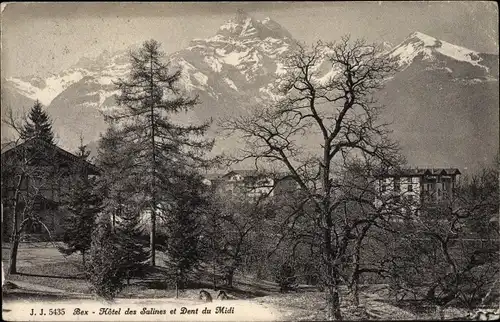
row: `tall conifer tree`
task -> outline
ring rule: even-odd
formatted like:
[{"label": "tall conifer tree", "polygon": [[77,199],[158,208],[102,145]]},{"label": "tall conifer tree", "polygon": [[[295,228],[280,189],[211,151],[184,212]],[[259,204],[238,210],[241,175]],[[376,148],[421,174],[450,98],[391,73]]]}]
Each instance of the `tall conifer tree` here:
[{"label": "tall conifer tree", "polygon": [[166,224],[166,228],[169,241],[165,248],[166,255],[166,263],[171,275],[175,276],[175,282],[178,289],[183,289],[185,285],[197,267],[202,257],[200,236],[202,228],[201,225],[202,209],[207,206],[206,194],[204,195],[200,176],[192,173],[187,173],[177,179],[175,183],[176,188],[174,197],[176,201],[175,205],[168,210],[170,215]]},{"label": "tall conifer tree", "polygon": [[[81,253],[84,266],[86,265],[85,256],[91,245],[91,237],[92,231],[95,225],[95,218],[102,209],[100,196],[94,189],[96,180],[87,176],[83,167],[75,185],[71,187],[68,197],[68,201],[66,205],[69,211],[69,215],[63,222],[64,233],[63,240],[66,245],[58,249],[62,254],[71,254],[77,252]],[[78,150],[78,157],[85,162],[89,155],[89,151],[87,150],[85,145],[81,144]]]},{"label": "tall conifer tree", "polygon": [[42,109],[42,104],[37,100],[33,106],[28,116],[27,122],[21,132],[21,139],[27,140],[33,138],[38,138],[43,140],[49,143],[54,144],[54,136],[52,128],[52,122],[47,112]]},{"label": "tall conifer tree", "polygon": [[127,280],[127,284],[129,284],[131,278],[137,278],[144,277],[147,273],[148,269],[147,265],[147,261],[149,257],[149,253],[145,249],[146,244],[142,237],[143,237],[140,225],[140,218],[139,213],[135,211],[134,206],[128,207],[124,205],[120,219],[120,223],[116,232],[118,245],[122,254],[123,261],[121,269],[125,270],[125,275]]},{"label": "tall conifer tree", "polygon": [[156,217],[160,210],[160,204],[172,202],[170,191],[175,187],[171,184],[172,178],[185,171],[181,168],[205,166],[204,153],[212,148],[214,140],[206,140],[202,138],[210,123],[198,125],[182,125],[171,120],[171,116],[182,111],[187,111],[198,103],[197,97],[189,97],[183,94],[178,85],[182,71],[173,69],[168,63],[163,62],[164,54],[160,49],[160,44],[154,40],[149,40],[136,52],[131,52],[131,70],[127,79],[121,79],[116,83],[121,94],[117,99],[120,110],[109,117],[111,121],[119,124],[121,135],[121,144],[128,145],[127,152],[134,154],[134,161],[130,171],[140,175],[141,180],[135,183],[136,195],[143,195],[140,199],[145,202],[145,208],[149,210],[151,223],[150,228],[151,265],[155,265]]}]

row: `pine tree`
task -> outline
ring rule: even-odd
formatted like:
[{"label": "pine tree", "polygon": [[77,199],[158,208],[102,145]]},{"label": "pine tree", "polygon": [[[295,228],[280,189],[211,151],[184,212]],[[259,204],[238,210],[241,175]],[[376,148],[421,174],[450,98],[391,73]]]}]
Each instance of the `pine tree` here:
[{"label": "pine tree", "polygon": [[120,224],[117,230],[117,240],[123,260],[122,265],[119,269],[124,270],[127,281],[127,286],[130,282],[130,279],[144,277],[148,270],[147,260],[149,259],[149,253],[144,249],[146,245],[139,227],[139,213],[134,211],[125,211],[128,212],[120,217]]},{"label": "pine tree", "polygon": [[52,128],[51,120],[47,112],[42,109],[42,104],[37,100],[33,106],[28,116],[28,118],[21,132],[21,139],[26,140],[33,138],[38,138],[43,140],[51,144],[54,144],[54,136]]},{"label": "pine tree", "polygon": [[[84,266],[86,265],[85,254],[90,249],[91,239],[91,234],[95,224],[95,218],[102,208],[101,203],[101,199],[96,191],[94,191],[94,187],[96,180],[87,177],[83,169],[75,184],[71,188],[68,196],[68,200],[66,205],[70,213],[63,222],[64,233],[63,238],[65,245],[59,248],[60,252],[68,255],[77,252],[82,253],[82,261]],[[79,156],[82,161],[85,161],[89,154],[84,145],[79,146]]]},{"label": "pine tree", "polygon": [[150,236],[151,264],[155,266],[156,216],[162,203],[172,202],[164,198],[173,187],[170,180],[186,167],[199,167],[207,164],[203,158],[204,153],[212,148],[213,140],[208,141],[201,138],[209,127],[209,123],[198,125],[182,125],[172,122],[171,115],[188,110],[197,104],[197,97],[192,98],[184,95],[177,86],[181,76],[181,70],[173,71],[168,63],[161,61],[165,55],[160,49],[160,45],[156,40],[145,41],[142,48],[135,52],[131,52],[131,61],[132,65],[129,77],[125,80],[121,79],[116,83],[122,94],[116,99],[121,110],[109,117],[110,122],[118,123],[121,134],[121,144],[128,145],[127,151],[134,154],[134,163],[132,172],[141,176],[141,180],[136,182],[135,188],[136,194],[145,197],[135,198],[145,201],[151,214],[151,232]]},{"label": "pine tree", "polygon": [[120,131],[113,124],[100,139],[97,160],[97,164],[100,168],[103,171],[97,180],[97,189],[103,198],[103,212],[107,213],[111,215],[113,231],[124,210],[125,201],[131,202],[136,200],[135,208],[140,209],[143,205],[139,200],[143,199],[136,187],[142,179],[140,174],[133,167],[135,155],[135,150],[131,150],[131,144],[122,144],[122,139]]},{"label": "pine tree", "polygon": [[202,257],[201,251],[200,234],[201,228],[200,210],[207,202],[204,198],[202,193],[201,180],[198,176],[192,175],[184,175],[176,185],[176,193],[174,196],[177,201],[175,205],[169,212],[168,222],[166,226],[168,238],[168,243],[165,248],[168,260],[166,264],[172,274],[175,278],[176,286],[180,289],[184,288],[185,284],[198,265]]},{"label": "pine tree", "polygon": [[83,142],[83,137],[80,137],[80,144],[75,155],[79,158],[85,161],[89,159],[87,158],[89,157],[91,152],[87,149],[87,145],[84,145]]}]

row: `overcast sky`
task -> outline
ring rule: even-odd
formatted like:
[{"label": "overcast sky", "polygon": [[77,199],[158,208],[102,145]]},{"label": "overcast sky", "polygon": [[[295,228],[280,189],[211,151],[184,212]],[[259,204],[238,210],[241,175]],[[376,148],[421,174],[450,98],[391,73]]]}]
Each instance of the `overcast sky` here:
[{"label": "overcast sky", "polygon": [[45,76],[49,73],[56,73],[76,63],[81,56],[95,56],[106,50],[115,51],[152,38],[159,40],[166,52],[173,52],[187,46],[192,38],[206,38],[215,34],[219,26],[236,14],[237,9],[242,9],[259,20],[268,16],[282,25],[298,40],[310,43],[316,40],[333,41],[348,33],[355,38],[362,37],[370,41],[398,43],[415,30],[437,38],[481,52],[498,53],[498,6],[493,2],[463,1],[446,2],[259,2],[233,2],[217,3],[213,2],[179,3],[20,3],[2,4],[2,73],[4,77],[35,75]]}]

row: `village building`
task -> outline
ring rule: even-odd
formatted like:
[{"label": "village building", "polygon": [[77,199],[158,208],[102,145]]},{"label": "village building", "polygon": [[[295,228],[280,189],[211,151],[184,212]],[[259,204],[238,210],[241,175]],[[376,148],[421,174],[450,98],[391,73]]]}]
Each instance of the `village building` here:
[{"label": "village building", "polygon": [[395,204],[403,204],[407,205],[414,210],[418,209],[423,205],[437,205],[452,200],[454,191],[459,177],[462,173],[456,168],[409,168],[405,169],[395,169],[376,174],[376,191],[379,197],[376,201],[380,204],[382,200],[386,201],[390,199]]},{"label": "village building", "polygon": [[[11,236],[13,207],[17,198],[18,229],[23,223],[25,239],[46,239],[50,236],[55,240],[63,233],[62,222],[67,213],[63,206],[68,196],[70,189],[75,183],[79,176],[94,176],[99,175],[99,170],[96,166],[57,146],[40,139],[35,138],[17,144],[13,143],[3,144],[1,151],[2,177],[1,192],[2,227],[2,234],[4,241]],[[37,220],[30,220],[30,218],[37,218]]]},{"label": "village building", "polygon": [[279,175],[253,170],[233,170],[225,174],[207,174],[203,181],[206,185],[211,186],[214,192],[220,194],[241,197],[251,200],[256,200],[265,197],[271,197],[293,191],[296,187],[295,183],[292,179],[280,174]]}]

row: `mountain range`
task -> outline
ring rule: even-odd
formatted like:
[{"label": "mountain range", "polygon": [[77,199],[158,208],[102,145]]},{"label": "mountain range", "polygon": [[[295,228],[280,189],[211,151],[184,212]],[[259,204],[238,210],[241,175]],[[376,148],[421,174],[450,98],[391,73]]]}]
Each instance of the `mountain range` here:
[{"label": "mountain range", "polygon": [[[441,166],[475,169],[492,161],[498,152],[499,136],[498,55],[476,52],[435,38],[416,31],[396,46],[384,42],[385,54],[395,58],[400,66],[400,71],[386,82],[386,87],[375,96],[386,107],[383,118],[391,122],[394,138],[399,141],[403,152],[411,165],[436,167]],[[188,47],[169,55],[171,63],[182,68],[182,85],[187,92],[199,95],[201,103],[189,113],[180,117],[194,122],[234,115],[267,99],[271,95],[270,84],[285,71],[280,60],[295,47],[295,38],[278,23],[269,18],[258,20],[240,11],[236,16],[222,25],[211,38],[192,40]],[[84,57],[76,64],[63,72],[44,78],[30,77],[2,79],[2,115],[8,106],[15,110],[28,110],[36,99],[45,105],[53,120],[60,145],[73,151],[79,143],[81,136],[95,148],[99,135],[107,128],[101,113],[115,105],[114,95],[118,93],[113,81],[126,76],[129,70],[128,49],[116,53],[105,52],[95,58]],[[216,143],[215,153],[235,150],[234,141],[226,140]],[[2,141],[11,134],[2,126]]]}]

